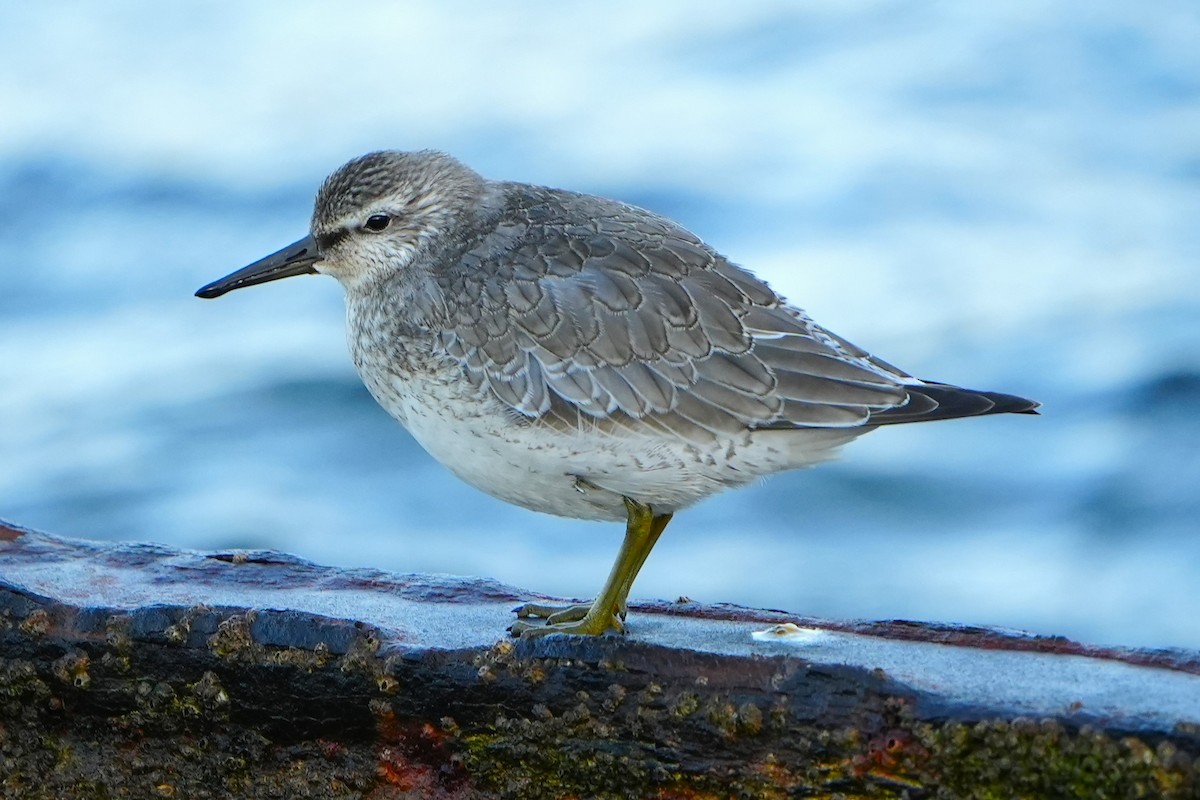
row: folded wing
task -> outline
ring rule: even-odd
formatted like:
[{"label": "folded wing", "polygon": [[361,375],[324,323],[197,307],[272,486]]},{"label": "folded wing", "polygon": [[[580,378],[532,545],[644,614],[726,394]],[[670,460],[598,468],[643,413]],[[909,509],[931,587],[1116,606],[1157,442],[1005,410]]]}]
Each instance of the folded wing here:
[{"label": "folded wing", "polygon": [[753,429],[864,426],[1033,408],[1034,404],[1007,396],[922,383],[818,326],[751,274],[731,263],[674,223],[622,204],[570,193],[526,187],[514,193],[506,217],[491,235],[464,254],[454,274],[443,276],[449,297],[467,298],[450,310],[453,322],[441,340],[446,354],[460,362],[469,378],[524,417],[561,425],[652,426],[692,440]]}]

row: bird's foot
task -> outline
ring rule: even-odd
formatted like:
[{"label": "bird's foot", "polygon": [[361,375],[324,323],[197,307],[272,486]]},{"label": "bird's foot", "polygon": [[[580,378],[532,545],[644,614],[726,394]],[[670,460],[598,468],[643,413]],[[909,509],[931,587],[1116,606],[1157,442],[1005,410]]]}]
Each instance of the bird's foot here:
[{"label": "bird's foot", "polygon": [[590,604],[578,604],[563,606],[532,603],[526,603],[513,610],[519,619],[526,619],[533,618],[543,620],[548,623],[580,621],[590,609]]},{"label": "bird's foot", "polygon": [[[544,620],[546,624],[552,625],[569,622],[576,622],[582,620],[592,608],[592,604],[576,604],[563,606],[526,603],[514,609],[514,613],[522,620],[531,618]],[[628,612],[627,604],[623,602],[614,610],[621,620],[626,619]]]},{"label": "bird's foot", "polygon": [[536,621],[527,621],[529,616],[540,617],[542,615],[530,615],[514,622],[508,629],[513,637],[537,637],[555,633],[596,636],[611,632],[624,633],[626,627],[617,614],[592,613],[593,606],[569,606]]},{"label": "bird's foot", "polygon": [[509,629],[513,636],[539,636],[555,633],[583,635],[600,635],[610,632],[623,633],[625,629],[623,621],[627,612],[626,603],[614,604],[606,611],[599,610],[597,603],[579,604],[560,606],[527,603],[515,609],[518,619]]}]

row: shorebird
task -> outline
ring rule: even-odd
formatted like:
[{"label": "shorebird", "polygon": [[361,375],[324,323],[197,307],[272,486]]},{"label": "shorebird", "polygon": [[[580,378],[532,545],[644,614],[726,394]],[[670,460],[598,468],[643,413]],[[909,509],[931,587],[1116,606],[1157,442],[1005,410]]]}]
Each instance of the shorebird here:
[{"label": "shorebird", "polygon": [[1017,396],[919,380],[823,328],[761,281],[678,224],[655,213],[610,199],[535,185],[489,180],[444,153],[383,151],[353,159],[326,178],[316,197],[308,236],[195,292],[203,298],[290,276],[319,272],[337,278],[346,293],[349,350],[370,393],[430,454],[466,482],[502,500],[537,511],[575,518],[625,521],[626,533],[611,574],[593,603],[562,607],[525,603],[510,630],[515,634],[623,632],[631,584],[674,513],[722,490],[830,458],[841,445],[882,425],[1001,413],[1036,413],[1037,403]]}]

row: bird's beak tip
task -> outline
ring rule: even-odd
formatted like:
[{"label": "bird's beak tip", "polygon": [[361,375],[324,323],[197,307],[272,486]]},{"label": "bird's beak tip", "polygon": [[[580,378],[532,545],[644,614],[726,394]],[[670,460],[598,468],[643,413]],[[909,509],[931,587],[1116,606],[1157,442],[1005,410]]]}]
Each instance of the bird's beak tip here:
[{"label": "bird's beak tip", "polygon": [[206,299],[213,299],[220,296],[225,293],[225,291],[215,286],[215,283],[210,283],[197,290],[194,294],[195,297]]}]

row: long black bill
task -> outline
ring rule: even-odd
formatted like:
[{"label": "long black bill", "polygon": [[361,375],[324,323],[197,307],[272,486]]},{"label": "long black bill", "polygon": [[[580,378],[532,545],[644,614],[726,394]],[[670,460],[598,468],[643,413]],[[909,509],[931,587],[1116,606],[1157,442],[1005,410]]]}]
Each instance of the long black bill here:
[{"label": "long black bill", "polygon": [[312,264],[320,259],[316,242],[312,236],[308,236],[272,254],[203,287],[196,291],[195,296],[207,299],[215,298],[234,290],[296,275],[317,273]]}]

